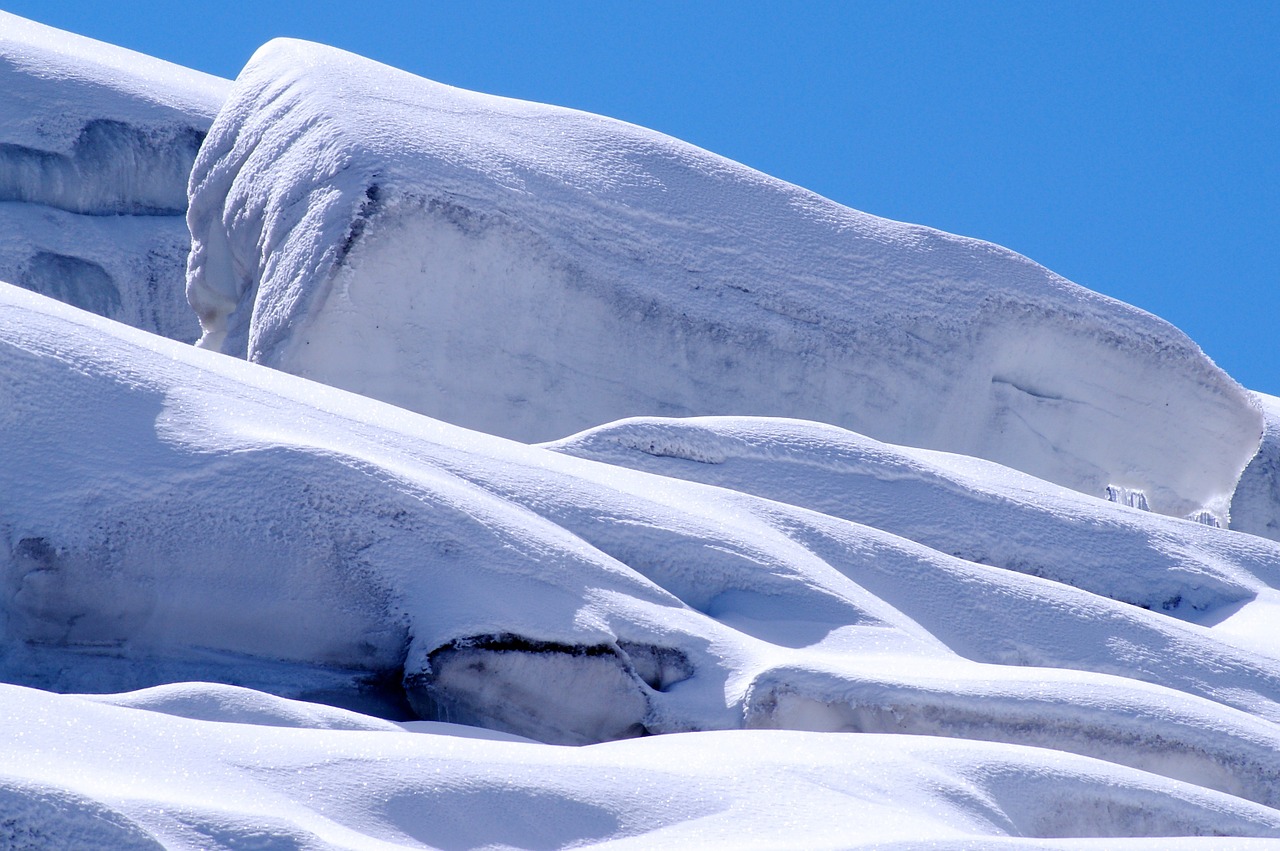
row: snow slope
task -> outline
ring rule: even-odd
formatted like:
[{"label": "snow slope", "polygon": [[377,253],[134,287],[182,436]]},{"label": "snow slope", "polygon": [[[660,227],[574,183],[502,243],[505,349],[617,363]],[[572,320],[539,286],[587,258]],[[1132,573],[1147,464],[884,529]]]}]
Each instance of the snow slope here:
[{"label": "snow slope", "polygon": [[[1280,561],[1274,480],[1280,401],[1246,395],[1176,330],[993,246],[860,214],[660,135],[598,117],[451,90],[327,48],[281,40],[262,49],[228,93],[227,83],[0,14],[0,281],[0,360],[0,848],[1143,848],[1268,848],[1280,841]],[[217,109],[192,177],[190,290],[207,346],[251,362],[178,343],[193,318],[172,287],[187,251],[185,173]],[[1176,518],[1207,508],[1221,521],[1238,474],[1255,451],[1231,502],[1233,531]]]},{"label": "snow slope", "polygon": [[[909,735],[923,760],[984,777],[988,759],[1007,759],[1008,794],[1040,782],[1043,796],[1088,797],[1089,824],[1118,833],[1155,831],[1175,809],[1188,832],[1220,830],[1231,795],[1231,833],[1273,831],[1272,811],[1280,801],[1280,657],[1261,641],[1230,641],[1207,627],[1107,598],[1131,583],[1108,564],[1075,577],[1092,590],[958,558],[894,533],[756,494],[786,471],[730,463],[723,433],[703,439],[741,479],[738,491],[616,466],[472,432],[319,384],[135,331],[11,286],[0,288],[0,485],[5,637],[0,669],[4,681],[60,691],[120,691],[199,679],[336,704],[389,718],[461,721],[548,742],[583,744],[651,734],[745,728]],[[949,480],[956,499],[979,505],[1013,481],[1143,557],[1131,569],[1202,604],[1195,617],[1211,620],[1276,591],[1279,544],[1084,498],[984,462]],[[68,777],[113,770],[138,775],[140,804],[126,808],[107,779],[67,785],[56,761],[20,771],[13,794],[25,801],[95,801],[120,830],[158,831],[166,843],[199,845],[176,823],[141,828],[134,813],[195,807],[166,800],[166,770],[98,760],[67,744]],[[154,715],[371,731],[381,724],[213,687],[177,686],[110,702],[164,728]],[[218,842],[229,845],[241,824],[298,837],[321,829],[323,842],[355,842],[308,816],[267,818],[255,794],[217,793]],[[865,439],[827,426],[781,422],[766,453],[820,468]],[[938,835],[1048,835],[1027,799],[999,818],[967,798],[937,826]],[[794,771],[851,789],[884,766],[855,759],[847,782],[794,756],[794,748],[853,755],[881,746],[766,738],[759,747]],[[610,771],[624,771],[632,759],[692,767],[701,744],[720,755],[724,740],[692,738],[599,753]],[[294,787],[294,740],[276,732],[259,772],[279,795]],[[382,755],[344,762],[339,739],[325,739],[325,753],[351,778],[401,777]],[[933,798],[892,803],[903,837],[933,836],[914,819]],[[902,474],[904,451],[886,447],[863,462],[890,480]],[[920,489],[917,507],[965,516],[941,489]],[[941,478],[946,458],[919,452],[918,479]],[[1014,526],[1028,515],[1026,494],[995,521]],[[23,730],[51,722],[17,707],[11,722]],[[114,741],[115,714],[81,722]],[[475,794],[479,811],[502,810],[505,793]],[[216,746],[197,746],[191,756],[217,767]],[[751,433],[754,421],[729,421],[721,431]],[[1079,817],[1058,814],[1068,832],[1085,830]],[[750,793],[734,786],[735,806],[752,807]],[[477,765],[505,758],[481,745]],[[565,822],[579,829],[591,819],[575,809]],[[901,745],[885,744],[884,759],[902,760]],[[524,772],[544,758],[520,750]],[[1065,531],[1043,545],[1075,546]],[[638,433],[626,422],[601,433]]]},{"label": "snow slope", "polygon": [[184,280],[190,237],[184,222],[187,183],[196,152],[230,86],[226,81],[0,12],[0,278],[120,321],[176,339],[194,342],[200,330],[185,299]]},{"label": "snow slope", "polygon": [[[0,843],[9,848],[307,848],[351,849],[519,847],[886,848],[1062,848],[1055,836],[1107,836],[1106,848],[1226,848],[1272,847],[1280,832],[1280,812],[1221,794],[1088,759],[1012,746],[891,736],[747,731],[684,734],[577,748],[461,738],[445,725],[428,734],[400,731],[267,726],[232,719],[192,720],[0,685],[0,734],[9,744],[0,780]],[[108,758],[101,757],[102,741],[113,742]]]},{"label": "snow slope", "polygon": [[1223,520],[1238,476],[1256,450],[1263,424],[1252,400],[1177,330],[1151,315],[1078,287],[1018,255],[990,244],[862,214],[657,133],[601,117],[451,89],[331,48],[281,39],[262,48],[241,72],[194,166],[189,222],[194,240],[188,292],[204,327],[202,345],[468,426],[524,440],[546,440],[629,415],[751,414],[825,421],[885,440],[988,458],[1098,497],[1110,486],[1141,490],[1153,511],[1182,517],[1206,508]]}]

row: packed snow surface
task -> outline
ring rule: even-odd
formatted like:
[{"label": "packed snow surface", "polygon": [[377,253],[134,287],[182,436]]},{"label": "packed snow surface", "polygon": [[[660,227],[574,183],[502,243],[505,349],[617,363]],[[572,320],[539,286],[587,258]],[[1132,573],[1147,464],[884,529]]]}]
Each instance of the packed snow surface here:
[{"label": "packed snow surface", "polygon": [[[0,348],[0,848],[1056,848],[1264,848],[1280,841],[1280,499],[1280,400],[1246,394],[1173,328],[991,245],[863,215],[653,132],[590,115],[457,91],[327,48],[282,40],[260,50],[235,85],[0,14],[0,281]],[[176,297],[190,244],[189,293],[208,347],[249,361],[179,344],[195,337],[195,314]]]},{"label": "packed snow surface", "polygon": [[60,31],[0,12],[0,278],[139,328],[189,342],[199,337],[199,326],[185,298],[185,274],[190,237],[184,222],[187,182],[196,153],[229,87],[229,82],[133,52]]},{"label": "packed snow surface", "polygon": [[[749,419],[621,422],[545,448],[473,432],[335,389],[136,331],[11,286],[0,288],[0,525],[4,576],[2,679],[55,692],[133,692],[87,701],[18,690],[6,705],[9,741],[41,743],[52,725],[133,744],[107,759],[72,738],[8,770],[19,830],[113,831],[114,843],[235,846],[244,830],[337,848],[417,841],[452,848],[497,841],[537,848],[631,837],[639,843],[722,841],[756,811],[764,847],[778,844],[777,814],[822,816],[805,846],[1082,835],[1275,835],[1280,816],[1280,657],[1256,630],[1216,631],[1276,593],[1280,544],[1083,497],[992,463],[891,446],[828,425]],[[586,745],[661,733],[690,734],[576,751],[529,743],[460,741],[415,720],[465,723],[546,743]],[[1018,537],[988,565],[971,560],[993,526],[1032,528],[1039,562]],[[1118,554],[1116,560],[1070,564],[1091,528]],[[394,781],[418,803],[373,807]],[[604,775],[630,777],[624,794],[601,792]],[[199,794],[171,780],[181,770],[209,785]],[[927,518],[950,515],[955,531],[931,530]],[[176,763],[158,755],[180,740],[186,755]],[[1148,585],[1156,597],[1121,602]],[[449,821],[408,814],[454,812]]]},{"label": "packed snow surface", "polygon": [[204,329],[202,345],[478,429],[523,440],[544,440],[631,415],[743,414],[794,417],[840,425],[883,440],[985,457],[1098,497],[1110,486],[1141,491],[1153,511],[1182,517],[1206,509],[1224,522],[1235,481],[1257,448],[1263,422],[1251,398],[1180,332],[1156,317],[1074,285],[1019,255],[988,243],[868,216],[658,133],[595,115],[455,90],[328,47],[280,39],[261,49],[240,74],[194,166],[189,221],[194,240],[188,287]]}]

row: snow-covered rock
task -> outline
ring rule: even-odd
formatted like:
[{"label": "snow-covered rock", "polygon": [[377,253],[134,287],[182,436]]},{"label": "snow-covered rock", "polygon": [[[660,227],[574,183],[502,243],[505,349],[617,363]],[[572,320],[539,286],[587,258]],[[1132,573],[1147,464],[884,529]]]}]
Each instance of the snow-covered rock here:
[{"label": "snow-covered rock", "polygon": [[281,39],[261,49],[241,73],[194,166],[189,221],[194,240],[188,292],[205,328],[202,345],[474,428],[524,440],[544,440],[631,415],[745,414],[794,417],[833,423],[884,440],[988,458],[1097,497],[1110,486],[1143,491],[1153,511],[1182,517],[1206,508],[1224,520],[1233,486],[1258,445],[1262,419],[1249,396],[1177,330],[1149,314],[1076,286],[1019,255],[987,243],[865,215],[660,134],[598,116],[456,90],[329,48]]},{"label": "snow-covered rock", "polygon": [[190,238],[184,222],[187,182],[197,150],[230,86],[229,82],[136,53],[56,30],[0,11],[0,278],[117,320],[176,339],[194,341],[200,328],[185,298],[184,281]]}]

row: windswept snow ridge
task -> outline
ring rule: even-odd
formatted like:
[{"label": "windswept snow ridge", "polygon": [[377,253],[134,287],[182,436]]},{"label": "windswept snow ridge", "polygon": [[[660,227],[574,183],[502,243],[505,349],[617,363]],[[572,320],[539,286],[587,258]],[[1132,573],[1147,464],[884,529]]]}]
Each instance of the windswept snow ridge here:
[{"label": "windswept snow ridge", "polygon": [[0,278],[99,314],[179,340],[195,341],[200,330],[183,292],[190,237],[184,222],[187,182],[196,153],[230,83],[143,55],[60,31],[0,12]]},{"label": "windswept snow ridge", "polygon": [[662,135],[598,116],[455,90],[331,48],[281,39],[262,48],[242,71],[194,166],[189,221],[194,240],[188,294],[201,315],[205,346],[481,430],[525,440],[543,440],[630,415],[745,414],[796,417],[836,424],[885,440],[989,458],[1097,497],[1113,486],[1144,491],[1153,511],[1182,517],[1206,509],[1225,520],[1231,489],[1258,445],[1262,419],[1250,398],[1177,330],[1153,316],[1078,287],[1020,256],[986,243],[862,214]]},{"label": "windswept snow ridge", "polygon": [[1211,623],[1257,595],[1257,576],[1280,586],[1280,549],[1252,538],[1136,510],[1126,512],[981,459],[886,444],[837,428],[808,422],[757,418],[634,419],[609,424],[548,445],[550,449],[585,458],[743,491],[871,526],[965,559],[1043,577],[1190,621]]}]

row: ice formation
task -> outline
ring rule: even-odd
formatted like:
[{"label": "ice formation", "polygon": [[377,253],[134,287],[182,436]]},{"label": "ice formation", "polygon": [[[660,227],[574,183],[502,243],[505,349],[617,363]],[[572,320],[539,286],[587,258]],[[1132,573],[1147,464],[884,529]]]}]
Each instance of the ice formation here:
[{"label": "ice formation", "polygon": [[[185,680],[215,681],[402,718],[468,722],[548,742],[582,744],[650,734],[749,727],[908,733],[1045,747],[1106,760],[1273,806],[1280,803],[1280,666],[1271,647],[1113,600],[1144,584],[1186,597],[1196,618],[1223,624],[1276,593],[1280,546],[1079,496],[992,464],[885,446],[828,426],[727,421],[718,431],[751,438],[768,464],[733,464],[734,438],[677,423],[658,457],[728,471],[734,490],[606,464],[472,432],[342,391],[144,334],[6,286],[0,318],[4,393],[0,437],[15,459],[0,471],[0,492],[23,495],[0,506],[7,541],[4,680],[61,691],[120,691]],[[916,513],[957,516],[956,540],[966,539],[964,506],[988,507],[1002,527],[1029,523],[1038,490],[1045,573],[1053,574],[1092,527],[1133,560],[1127,572],[1104,563],[1049,580],[954,557],[945,538],[922,543],[841,517],[839,507],[791,505],[838,490],[877,502],[877,480],[904,480],[914,464]],[[789,463],[834,477],[798,495],[788,491]],[[654,445],[662,422],[606,428]],[[836,461],[860,447],[867,478],[860,482]],[[1001,488],[1017,495],[1002,506],[991,494]]]},{"label": "ice formation", "polygon": [[1234,494],[1231,505],[1231,528],[1275,540],[1280,540],[1280,399],[1265,394],[1255,393],[1265,415],[1265,428],[1259,450],[1242,475]]},{"label": "ice formation", "polygon": [[195,341],[200,330],[185,299],[185,271],[190,238],[185,222],[187,180],[198,149],[230,83],[139,54],[42,26],[0,11],[0,278],[136,327],[184,341]]},{"label": "ice formation", "polygon": [[[0,233],[0,313],[0,848],[420,848],[520,847],[1093,848],[1268,848],[1280,838],[1280,555],[1279,400],[1248,396],[1174,329],[991,245],[859,214],[671,139],[595,116],[461,92],[318,46],[276,41],[258,53],[227,96],[226,83],[0,14]],[[209,346],[247,362],[159,337],[194,321],[166,288],[187,250],[179,185],[204,128],[225,99],[194,166],[190,292]],[[1164,514],[1223,519],[1236,476],[1252,456],[1231,502],[1231,531]]]},{"label": "ice formation", "polygon": [[1182,517],[1205,508],[1224,518],[1234,483],[1257,447],[1262,420],[1251,399],[1177,330],[1149,314],[1080,288],[1017,254],[987,243],[868,216],[654,132],[593,115],[455,90],[336,50],[284,39],[263,47],[242,71],[195,164],[189,220],[194,238],[189,293],[204,326],[203,345],[477,429],[525,440],[546,440],[629,415],[745,414],[795,417],[837,424],[883,440],[985,457],[1099,497],[1109,485],[1144,490],[1153,510]]}]

